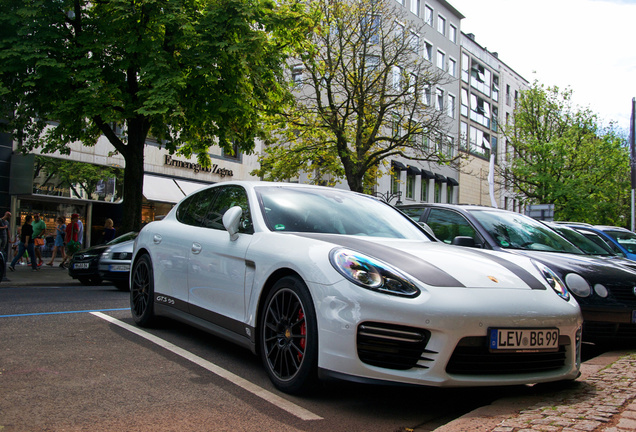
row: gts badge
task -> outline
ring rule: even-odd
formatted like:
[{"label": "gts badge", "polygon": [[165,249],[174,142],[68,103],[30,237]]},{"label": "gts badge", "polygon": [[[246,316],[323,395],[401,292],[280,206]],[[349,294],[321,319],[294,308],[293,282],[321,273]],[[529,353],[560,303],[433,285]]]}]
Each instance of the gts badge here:
[{"label": "gts badge", "polygon": [[159,295],[157,295],[155,299],[156,301],[157,302],[166,304],[170,305],[174,305],[175,304],[175,300],[171,298],[165,296]]}]

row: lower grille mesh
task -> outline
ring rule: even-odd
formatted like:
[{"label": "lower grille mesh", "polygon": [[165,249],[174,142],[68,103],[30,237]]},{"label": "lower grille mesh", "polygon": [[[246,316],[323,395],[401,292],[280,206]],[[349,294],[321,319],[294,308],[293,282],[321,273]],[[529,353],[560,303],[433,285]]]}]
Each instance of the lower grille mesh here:
[{"label": "lower grille mesh", "polygon": [[423,353],[426,352],[426,346],[430,338],[430,332],[423,329],[380,323],[367,322],[359,325],[357,335],[357,349],[360,360],[371,365],[390,369],[405,370],[415,367],[426,367],[417,364],[421,360],[431,360],[422,358]]}]

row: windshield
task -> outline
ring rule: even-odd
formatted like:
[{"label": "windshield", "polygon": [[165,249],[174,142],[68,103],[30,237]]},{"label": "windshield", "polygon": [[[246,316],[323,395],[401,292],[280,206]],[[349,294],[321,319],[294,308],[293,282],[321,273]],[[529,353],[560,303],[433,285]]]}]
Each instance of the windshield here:
[{"label": "windshield", "polygon": [[564,226],[552,226],[552,228],[572,243],[588,254],[598,256],[614,256],[615,254],[607,245],[603,246],[599,243],[597,243],[574,229]]},{"label": "windshield", "polygon": [[629,231],[603,231],[607,234],[613,238],[623,247],[630,253],[636,253],[636,234]]},{"label": "windshield", "polygon": [[138,234],[137,232],[131,232],[124,234],[114,239],[107,243],[105,244],[110,245],[114,245],[125,241],[132,240],[136,238]]},{"label": "windshield", "polygon": [[579,254],[584,254],[581,250],[552,230],[541,223],[529,217],[517,213],[500,211],[480,210],[475,210],[470,212],[501,248],[508,249],[533,250]]},{"label": "windshield", "polygon": [[271,231],[321,233],[411,239],[431,241],[415,223],[392,207],[371,197],[335,189],[266,186],[256,188],[264,218]]}]

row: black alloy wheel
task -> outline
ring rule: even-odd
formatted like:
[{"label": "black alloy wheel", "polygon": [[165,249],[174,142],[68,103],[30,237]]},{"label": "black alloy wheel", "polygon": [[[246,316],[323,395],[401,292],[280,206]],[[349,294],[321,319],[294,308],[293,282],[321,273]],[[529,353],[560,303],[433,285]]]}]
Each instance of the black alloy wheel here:
[{"label": "black alloy wheel", "polygon": [[260,324],[260,351],[263,363],[272,381],[277,388],[288,393],[301,393],[306,391],[316,382],[317,370],[317,358],[318,344],[316,316],[312,300],[305,284],[299,278],[290,276],[283,278],[276,283],[267,297]]},{"label": "black alloy wheel", "polygon": [[141,326],[150,326],[154,320],[154,280],[151,260],[148,254],[144,254],[138,258],[133,267],[130,291],[130,301],[131,311],[134,321]]}]

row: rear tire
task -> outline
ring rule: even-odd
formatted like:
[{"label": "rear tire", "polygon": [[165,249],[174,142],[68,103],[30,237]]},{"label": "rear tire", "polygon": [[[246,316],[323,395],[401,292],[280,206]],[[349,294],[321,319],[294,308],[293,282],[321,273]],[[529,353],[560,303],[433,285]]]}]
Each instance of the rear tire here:
[{"label": "rear tire", "polygon": [[130,291],[130,304],[132,316],[134,320],[138,325],[146,327],[151,326],[156,319],[154,312],[154,279],[151,259],[146,253],[138,258],[133,267],[132,272]]},{"label": "rear tire", "polygon": [[277,281],[265,300],[263,312],[260,317],[259,330],[259,349],[262,361],[272,382],[279,390],[292,394],[306,393],[317,381],[318,337],[316,315],[312,299],[304,282],[297,277],[287,276]]}]

